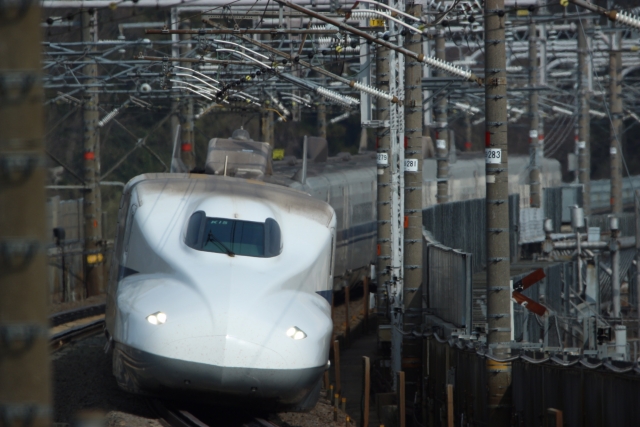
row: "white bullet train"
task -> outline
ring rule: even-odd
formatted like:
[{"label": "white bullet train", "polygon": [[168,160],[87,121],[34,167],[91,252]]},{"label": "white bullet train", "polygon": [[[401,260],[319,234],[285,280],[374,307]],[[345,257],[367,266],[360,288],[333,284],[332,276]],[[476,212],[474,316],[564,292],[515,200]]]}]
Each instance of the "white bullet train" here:
[{"label": "white bullet train", "polygon": [[[171,174],[149,174],[136,177],[126,185],[121,201],[116,242],[108,287],[106,330],[109,346],[113,351],[113,372],[120,387],[133,393],[219,404],[250,404],[252,408],[304,411],[313,408],[319,396],[321,378],[327,367],[332,328],[330,294],[333,286],[332,259],[335,243],[336,216],[330,205],[299,191],[240,176],[259,178],[263,170],[252,169],[253,154],[246,152],[244,157],[230,160],[224,148],[214,146],[208,168],[219,175]],[[224,176],[225,169],[234,167],[236,177]],[[272,154],[269,148],[257,156],[259,160]]]},{"label": "white bullet train", "polygon": [[[107,302],[106,331],[113,354],[113,371],[121,388],[136,393],[224,404],[243,404],[275,410],[301,411],[311,409],[318,400],[321,376],[327,368],[332,326],[330,304],[333,292],[358,282],[375,258],[376,228],[376,159],[371,153],[327,158],[326,140],[310,139],[308,160],[288,159],[272,165],[270,145],[252,141],[246,131],[239,130],[230,139],[211,139],[204,174],[149,174],[136,177],[126,185],[121,201],[115,250],[112,259]],[[452,163],[450,183],[456,199],[483,197],[484,162],[473,158]],[[509,163],[510,193],[526,191],[527,158],[512,157]],[[433,159],[425,159],[424,182],[424,206],[432,205],[435,183]],[[545,159],[545,186],[552,185],[561,178],[558,162]],[[172,171],[184,169],[176,155],[172,162]]]}]

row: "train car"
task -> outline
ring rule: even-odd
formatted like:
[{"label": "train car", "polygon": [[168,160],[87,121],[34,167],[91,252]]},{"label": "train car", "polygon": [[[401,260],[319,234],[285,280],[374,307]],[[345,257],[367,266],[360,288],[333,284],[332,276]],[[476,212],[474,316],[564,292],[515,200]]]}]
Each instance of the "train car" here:
[{"label": "train car", "polygon": [[[377,211],[377,178],[376,153],[371,152],[354,155],[342,153],[335,157],[327,157],[326,140],[319,138],[307,138],[307,160],[292,157],[272,163],[273,174],[264,176],[265,181],[301,190],[332,205],[337,215],[337,238],[334,277],[334,292],[359,282],[369,272],[369,266],[376,262]],[[465,153],[449,163],[449,180],[450,202],[485,197],[485,164],[483,153]],[[509,194],[519,193],[522,207],[527,207],[529,200],[529,156],[509,156]],[[436,204],[437,184],[436,159],[425,157],[423,165],[423,209]],[[541,164],[542,187],[560,186],[562,176],[559,162],[553,159],[542,159]]]},{"label": "train car", "polygon": [[[106,330],[109,346],[113,351],[113,372],[120,387],[130,392],[154,396],[234,405],[248,403],[254,408],[300,411],[311,409],[318,399],[322,374],[327,369],[332,327],[330,297],[333,284],[332,262],[335,243],[336,216],[330,205],[299,191],[253,179],[203,174],[147,174],[132,179],[125,187],[120,206],[117,235],[107,295]],[[208,166],[214,174],[220,167],[231,170],[228,156],[215,156]],[[252,159],[243,170],[247,177],[265,172],[260,167],[252,169]]]}]

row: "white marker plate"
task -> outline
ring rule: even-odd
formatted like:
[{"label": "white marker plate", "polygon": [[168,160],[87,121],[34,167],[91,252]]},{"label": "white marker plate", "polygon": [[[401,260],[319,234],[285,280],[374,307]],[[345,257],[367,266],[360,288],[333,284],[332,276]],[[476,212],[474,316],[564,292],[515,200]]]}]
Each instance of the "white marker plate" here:
[{"label": "white marker plate", "polygon": [[488,149],[485,149],[485,154],[486,164],[500,164],[501,162],[501,149],[490,148],[486,148]]},{"label": "white marker plate", "polygon": [[446,140],[442,139],[437,139],[436,141],[436,145],[437,149],[446,149]]},{"label": "white marker plate", "polygon": [[388,165],[388,153],[378,153],[377,156],[377,164],[380,165]]},{"label": "white marker plate", "polygon": [[417,172],[418,170],[418,160],[416,159],[405,159],[405,172]]}]

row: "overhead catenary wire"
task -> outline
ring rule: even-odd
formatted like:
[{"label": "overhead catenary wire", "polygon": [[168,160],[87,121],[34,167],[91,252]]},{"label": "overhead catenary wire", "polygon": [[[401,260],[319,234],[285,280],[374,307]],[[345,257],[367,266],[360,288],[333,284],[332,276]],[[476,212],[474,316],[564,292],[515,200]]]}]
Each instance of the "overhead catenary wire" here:
[{"label": "overhead catenary wire", "polygon": [[[239,35],[234,35],[250,43],[260,47],[272,53],[285,58],[293,63],[298,63],[304,66],[320,73],[328,77],[346,84],[351,87],[369,94],[376,97],[386,99],[392,102],[396,103],[401,101],[397,97],[373,87],[339,76],[324,69],[313,65],[299,58],[299,56],[294,57],[287,53],[274,48],[258,41]],[[219,26],[219,25],[209,20],[203,20],[211,25]]]},{"label": "overhead catenary wire", "polygon": [[277,2],[288,7],[328,23],[336,26],[365,39],[388,48],[402,54],[413,58],[420,62],[437,69],[442,70],[448,73],[466,80],[473,81],[481,85],[484,81],[470,71],[441,60],[427,57],[423,53],[417,54],[403,47],[398,46],[371,35],[364,31],[360,30],[345,23],[326,16],[298,5],[287,0],[274,0]]}]

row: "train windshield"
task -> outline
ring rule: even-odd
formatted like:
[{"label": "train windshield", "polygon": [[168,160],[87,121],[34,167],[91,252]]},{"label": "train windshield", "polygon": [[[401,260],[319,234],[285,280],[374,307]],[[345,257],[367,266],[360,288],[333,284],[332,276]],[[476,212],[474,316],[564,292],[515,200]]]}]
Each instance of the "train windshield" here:
[{"label": "train windshield", "polygon": [[190,247],[198,250],[225,254],[232,256],[272,257],[280,254],[282,248],[279,224],[270,217],[264,222],[255,222],[224,218],[207,217],[203,211],[198,211],[192,215],[189,221],[185,243]]}]

